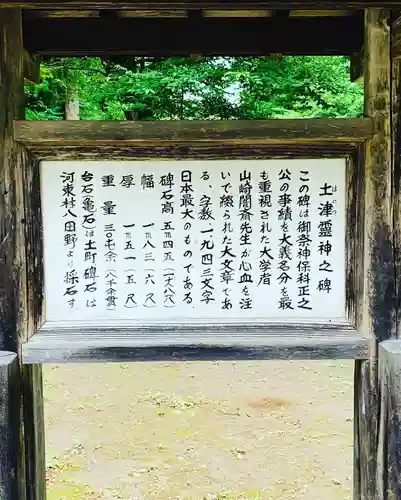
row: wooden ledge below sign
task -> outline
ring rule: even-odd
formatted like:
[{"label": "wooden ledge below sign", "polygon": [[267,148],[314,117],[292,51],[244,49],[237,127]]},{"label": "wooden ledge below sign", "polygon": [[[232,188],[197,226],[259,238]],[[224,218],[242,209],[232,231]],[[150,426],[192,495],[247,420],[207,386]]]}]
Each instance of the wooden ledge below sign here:
[{"label": "wooden ledge below sign", "polygon": [[249,326],[247,330],[226,326],[223,331],[219,327],[219,333],[213,333],[213,327],[201,326],[198,331],[184,327],[159,328],[158,332],[136,328],[91,329],[87,328],[64,328],[50,327],[46,325],[22,346],[22,360],[24,364],[46,363],[79,362],[161,361],[170,360],[214,360],[279,359],[284,360],[299,359],[365,359],[369,357],[370,339],[349,328],[311,327],[282,326],[258,328]]},{"label": "wooden ledge below sign", "polygon": [[14,121],[14,139],[32,149],[47,147],[84,146],[107,146],[138,145],[199,144],[206,143],[239,145],[243,143],[250,144],[310,144],[322,142],[359,143],[372,137],[374,132],[373,121],[368,118],[328,119],[319,118],[315,119],[282,119],[242,121],[238,120],[194,121],[145,121],[141,122],[117,121]]}]

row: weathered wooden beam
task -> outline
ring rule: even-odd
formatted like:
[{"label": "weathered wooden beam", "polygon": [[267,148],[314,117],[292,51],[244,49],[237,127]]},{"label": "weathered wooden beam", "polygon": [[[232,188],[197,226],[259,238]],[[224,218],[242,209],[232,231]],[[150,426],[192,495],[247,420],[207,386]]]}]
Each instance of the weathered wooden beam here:
[{"label": "weathered wooden beam", "polygon": [[350,17],[260,18],[202,18],[198,19],[168,18],[119,18],[115,19],[93,18],[72,18],[64,19],[40,18],[33,21],[27,14],[24,18],[24,45],[29,51],[43,55],[64,56],[102,56],[119,54],[136,55],[168,55],[183,56],[191,54],[216,55],[268,55],[272,53],[306,55],[347,55],[359,50],[363,43],[363,20],[358,15]]},{"label": "weathered wooden beam", "polygon": [[67,334],[58,339],[51,339],[39,334],[23,346],[23,363],[70,363],[117,362],[189,360],[283,360],[296,359],[300,360],[345,359],[365,359],[369,354],[369,343],[367,339],[351,335],[342,338],[335,335],[326,342],[321,342],[319,336],[315,342],[306,342],[301,336],[294,342],[288,342],[278,339],[270,345],[259,345],[250,337],[248,345],[234,345],[231,340],[229,346],[216,341],[216,337],[210,341],[210,345],[203,345],[198,342],[196,346],[171,344],[167,345],[162,341],[155,345],[138,347],[138,342],[128,336],[121,342],[115,338],[104,339],[102,334],[97,333],[98,341],[83,333],[80,341]]},{"label": "weathered wooden beam", "polygon": [[363,275],[364,293],[360,295],[361,312],[358,328],[366,334],[371,335],[373,340],[371,360],[356,362],[355,373],[355,443],[354,500],[376,500],[380,498],[377,471],[377,447],[379,419],[380,418],[377,355],[377,342],[386,340],[395,336],[396,320],[393,232],[392,192],[393,168],[391,152],[391,130],[390,126],[391,78],[389,12],[382,9],[368,9],[365,14],[365,115],[373,118],[375,126],[375,133],[372,139],[366,141],[364,151],[364,225],[364,247],[360,252],[360,258],[363,263]]},{"label": "weathered wooden beam", "polygon": [[23,473],[20,457],[21,449],[23,445],[20,431],[21,385],[19,364],[16,354],[8,351],[0,351],[0,498],[3,500],[16,500],[25,499],[25,479]]},{"label": "weathered wooden beam", "polygon": [[[41,294],[32,275],[41,264],[38,260],[37,244],[28,236],[38,234],[38,228],[30,228],[31,223],[38,224],[37,216],[31,221],[32,209],[35,205],[38,195],[28,189],[31,185],[32,169],[29,152],[13,140],[13,120],[24,118],[24,56],[22,38],[22,18],[21,11],[17,9],[0,9],[0,305],[0,350],[19,352],[20,343],[27,340],[33,334],[41,309]],[[36,368],[27,368],[22,379],[22,400],[19,398],[18,421],[21,425],[20,416],[24,416],[21,434],[25,437],[19,448],[20,471],[24,470],[24,478],[18,477],[20,483],[25,482],[24,491],[14,500],[43,500],[45,484],[45,465],[43,439],[43,424],[37,416],[43,411],[42,386],[39,380],[30,376],[30,371],[40,372],[40,366]]]},{"label": "weathered wooden beam", "polygon": [[24,50],[24,77],[25,83],[39,83],[40,79],[40,56],[30,54],[28,51]]},{"label": "weathered wooden beam", "polygon": [[142,7],[146,9],[162,8],[173,9],[171,8],[197,9],[201,8],[224,9],[303,9],[317,10],[332,9],[359,9],[379,7],[386,8],[395,8],[400,6],[400,0],[283,0],[236,0],[235,2],[228,0],[86,0],[82,1],[76,0],[1,0],[0,7],[18,7],[26,9],[101,9],[105,8],[124,9],[134,9]]},{"label": "weathered wooden beam", "polygon": [[236,121],[153,121],[138,122],[124,121],[18,121],[14,122],[14,134],[15,140],[28,146],[60,146],[75,145],[90,146],[135,144],[202,143],[239,144],[243,143],[268,144],[284,144],[330,142],[361,142],[374,135],[373,122],[370,118],[357,118],[355,119],[311,119]]},{"label": "weathered wooden beam", "polygon": [[376,474],[378,479],[377,490],[378,488],[378,499],[396,499],[401,498],[401,459],[400,455],[401,435],[401,340],[390,340],[381,343],[379,346],[379,360],[380,414],[377,450],[377,470]]}]

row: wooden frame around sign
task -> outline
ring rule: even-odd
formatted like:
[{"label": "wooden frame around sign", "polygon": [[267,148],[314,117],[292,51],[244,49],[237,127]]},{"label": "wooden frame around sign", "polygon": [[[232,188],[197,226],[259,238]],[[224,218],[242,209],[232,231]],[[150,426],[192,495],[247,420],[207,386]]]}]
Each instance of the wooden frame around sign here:
[{"label": "wooden frame around sign", "polygon": [[[27,230],[29,269],[35,270],[27,280],[38,299],[38,308],[43,309],[42,299],[44,290],[39,165],[41,160],[126,159],[172,159],[317,158],[342,157],[347,159],[346,177],[347,184],[346,299],[348,325],[316,324],[299,327],[293,324],[273,325],[253,324],[246,327],[242,324],[217,326],[212,324],[204,324],[197,327],[143,327],[131,328],[49,327],[44,318],[37,332],[22,348],[23,362],[28,363],[87,361],[151,360],[162,359],[246,359],[250,358],[281,359],[364,358],[368,357],[370,340],[360,329],[363,297],[363,207],[364,175],[361,143],[372,134],[370,120],[273,120],[262,123],[250,122],[253,132],[241,129],[241,122],[208,122],[207,137],[200,138],[206,127],[195,122],[172,122],[171,128],[163,122],[165,139],[148,137],[152,126],[157,136],[158,124],[124,123],[123,135],[118,123],[86,122],[57,122],[52,135],[51,122],[15,122],[15,139],[29,149],[31,157],[30,168],[27,174],[26,195]],[[222,133],[221,126],[227,123],[229,131],[221,140],[215,138]],[[178,123],[182,128],[181,138],[175,129],[173,139],[166,132],[176,128]],[[286,122],[291,122],[291,131],[286,130]],[[344,122],[344,129],[338,128],[339,122]],[[312,137],[307,131],[315,127]],[[190,134],[196,138],[192,141],[187,140]],[[354,134],[350,137],[351,121]],[[326,134],[318,132],[320,126]]]}]

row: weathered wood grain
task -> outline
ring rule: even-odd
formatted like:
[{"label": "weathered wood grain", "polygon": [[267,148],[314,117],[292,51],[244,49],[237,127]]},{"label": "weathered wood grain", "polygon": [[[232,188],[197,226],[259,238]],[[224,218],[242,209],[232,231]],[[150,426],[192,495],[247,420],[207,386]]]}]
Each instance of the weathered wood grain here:
[{"label": "weathered wood grain", "polygon": [[290,145],[234,145],[230,146],[213,144],[198,146],[191,144],[186,145],[152,146],[103,146],[77,147],[73,146],[61,147],[50,147],[31,146],[30,149],[38,160],[98,160],[105,157],[109,160],[140,160],[157,158],[161,160],[176,159],[233,159],[304,158],[337,158],[355,154],[358,150],[358,143],[318,143],[311,145],[294,144]]},{"label": "weathered wood grain", "polygon": [[[39,244],[32,240],[38,236],[38,227],[30,227],[30,224],[37,224],[37,218],[33,216],[35,201],[35,195],[29,189],[32,185],[31,177],[35,175],[35,169],[31,168],[29,152],[22,146],[14,142],[13,135],[13,120],[23,118],[24,90],[24,56],[22,38],[22,18],[20,9],[0,9],[0,305],[0,348],[19,353],[20,342],[27,340],[36,329],[37,320],[32,315],[33,311],[38,317],[41,306],[41,296],[37,286],[32,288],[37,279],[32,277],[43,263],[36,260],[40,256],[40,252],[35,250]],[[43,407],[42,386],[31,377],[24,375],[21,386],[23,399],[19,399],[19,414],[24,416],[25,425],[20,429],[24,437],[24,445],[17,441],[13,442],[19,457],[20,464],[19,471],[24,471],[25,490],[17,499],[44,500],[45,470],[44,445],[36,446],[42,439],[43,425],[35,415],[39,415]],[[24,370],[25,375],[31,371],[40,372],[40,367],[28,368]],[[28,245],[28,237],[33,238]],[[36,477],[31,471],[36,470]],[[38,180],[34,187],[38,188]]]},{"label": "weathered wood grain", "polygon": [[64,147],[69,145],[80,146],[99,146],[106,145],[116,147],[124,145],[138,145],[147,143],[151,145],[172,145],[204,143],[237,144],[311,144],[320,142],[332,142],[357,143],[372,137],[374,132],[373,120],[366,118],[353,118],[351,119],[283,119],[244,121],[147,121],[141,122],[119,121],[15,121],[14,126],[14,137],[16,141],[28,146],[55,146]]},{"label": "weathered wood grain", "polygon": [[364,202],[364,160],[363,147],[359,147],[357,151],[347,156],[347,168],[346,175],[347,189],[346,212],[347,216],[346,225],[347,229],[346,244],[346,300],[347,316],[355,327],[362,324],[363,308],[363,261],[360,255],[363,244]]},{"label": "weathered wood grain", "polygon": [[192,327],[182,326],[151,328],[137,328],[121,327],[106,329],[75,328],[46,325],[23,346],[23,363],[30,363],[129,361],[149,361],[183,359],[356,359],[366,359],[369,355],[370,339],[362,336],[350,328],[328,327],[303,328],[287,325],[273,327],[226,325],[216,325]]},{"label": "weathered wood grain", "polygon": [[21,395],[19,362],[16,354],[8,351],[0,351],[0,496],[1,500],[16,500],[25,499],[25,481],[21,467],[21,461],[19,455],[21,448],[23,445],[20,432],[20,410],[21,406],[20,401]]},{"label": "weathered wood grain", "polygon": [[193,20],[189,18],[93,18],[43,18],[31,20],[27,15],[24,22],[24,45],[30,51],[41,55],[64,56],[108,56],[121,54],[142,56],[188,56],[192,54],[201,54],[207,56],[235,56],[280,54],[295,55],[347,55],[359,50],[363,42],[363,21],[359,16],[337,17],[308,17],[222,18],[206,17]]},{"label": "weathered wood grain", "polygon": [[[363,238],[364,244],[360,251],[359,256],[363,263],[363,278],[364,282],[363,309],[360,328],[375,338],[377,342],[387,340],[395,335],[395,289],[393,235],[392,191],[393,169],[391,154],[390,105],[391,88],[390,69],[390,41],[389,12],[383,9],[367,9],[365,15],[365,115],[372,117],[375,125],[375,136],[366,142],[364,169],[364,225]],[[356,362],[355,373],[355,445],[354,500],[378,500],[378,494],[376,445],[378,437],[379,405],[378,375],[375,348],[373,344],[372,360]]]},{"label": "weathered wood grain", "polygon": [[392,61],[392,85],[391,90],[392,94],[391,113],[392,150],[393,172],[393,195],[392,200],[393,206],[394,256],[396,296],[396,337],[400,339],[401,333],[401,181],[401,114],[400,110],[401,100],[401,59],[397,58]]},{"label": "weathered wood grain", "polygon": [[377,448],[377,474],[378,482],[377,487],[379,500],[389,500],[401,498],[401,459],[400,455],[401,435],[401,394],[400,390],[401,384],[401,340],[391,340],[382,342],[379,346],[379,359],[380,415]]},{"label": "weathered wood grain", "polygon": [[22,368],[23,417],[24,421],[25,457],[26,485],[26,496],[27,500],[46,500],[46,481],[45,476],[46,472],[45,451],[45,431],[44,416],[43,391],[42,368],[41,364],[24,364]]}]

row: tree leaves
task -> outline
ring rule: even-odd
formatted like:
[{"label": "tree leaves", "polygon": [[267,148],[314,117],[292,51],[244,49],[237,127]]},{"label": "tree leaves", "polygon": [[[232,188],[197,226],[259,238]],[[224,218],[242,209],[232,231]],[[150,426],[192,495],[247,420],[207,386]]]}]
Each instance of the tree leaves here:
[{"label": "tree leaves", "polygon": [[80,100],[80,119],[93,119],[123,120],[130,113],[141,119],[260,119],[284,117],[353,117],[362,115],[363,89],[360,84],[351,83],[349,77],[349,61],[347,57],[331,57],[288,56],[279,58],[258,57],[189,59],[185,58],[122,58],[111,61],[103,61],[97,58],[68,59],[64,58],[54,58],[42,63],[41,84],[26,86],[27,119],[63,119],[64,103],[73,96]]}]

